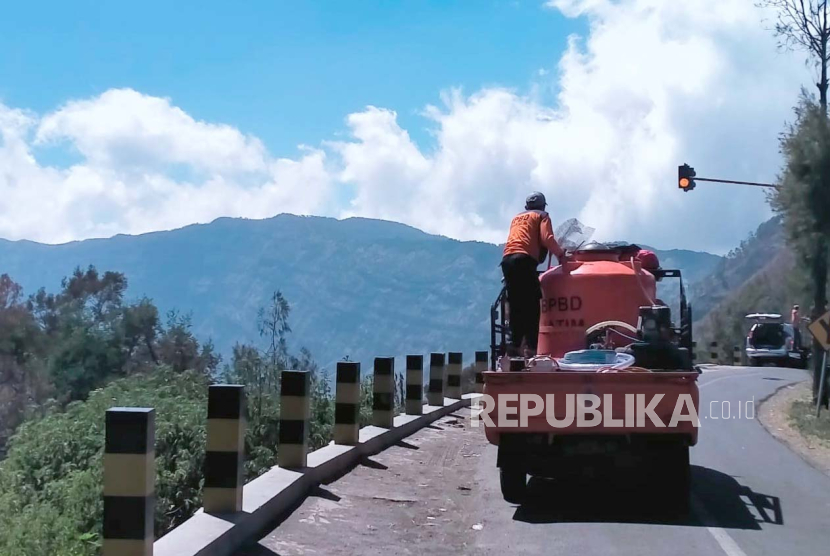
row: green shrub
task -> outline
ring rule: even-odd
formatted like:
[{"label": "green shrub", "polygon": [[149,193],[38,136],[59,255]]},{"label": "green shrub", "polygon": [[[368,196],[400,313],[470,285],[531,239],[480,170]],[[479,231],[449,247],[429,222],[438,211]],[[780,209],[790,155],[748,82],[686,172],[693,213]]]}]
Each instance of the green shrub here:
[{"label": "green shrub", "polygon": [[97,554],[102,520],[102,459],[105,411],[112,406],[152,407],[156,409],[156,534],[162,534],[188,517],[201,505],[201,479],[204,456],[208,382],[203,373],[175,373],[165,367],[153,373],[122,379],[92,392],[86,402],[73,402],[65,410],[24,424],[10,442],[7,459],[0,464],[0,554],[20,556],[65,555],[69,556]]}]

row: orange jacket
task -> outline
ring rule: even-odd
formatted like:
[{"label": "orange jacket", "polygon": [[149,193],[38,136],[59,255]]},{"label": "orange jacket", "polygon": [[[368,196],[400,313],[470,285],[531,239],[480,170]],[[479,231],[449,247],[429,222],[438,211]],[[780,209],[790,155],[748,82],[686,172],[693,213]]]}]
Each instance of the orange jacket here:
[{"label": "orange jacket", "polygon": [[559,260],[565,254],[554,237],[552,226],[548,213],[538,210],[528,210],[518,215],[512,220],[508,237],[503,256],[514,254],[526,254],[536,258],[538,262],[543,262],[549,252],[553,253]]}]

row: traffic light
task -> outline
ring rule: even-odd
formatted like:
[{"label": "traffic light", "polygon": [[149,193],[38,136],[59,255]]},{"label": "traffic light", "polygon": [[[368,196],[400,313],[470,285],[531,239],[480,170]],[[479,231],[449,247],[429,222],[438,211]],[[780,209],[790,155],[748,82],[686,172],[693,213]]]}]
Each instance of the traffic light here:
[{"label": "traffic light", "polygon": [[687,164],[678,167],[678,187],[686,192],[692,191],[695,187],[694,177],[696,176],[695,170]]}]

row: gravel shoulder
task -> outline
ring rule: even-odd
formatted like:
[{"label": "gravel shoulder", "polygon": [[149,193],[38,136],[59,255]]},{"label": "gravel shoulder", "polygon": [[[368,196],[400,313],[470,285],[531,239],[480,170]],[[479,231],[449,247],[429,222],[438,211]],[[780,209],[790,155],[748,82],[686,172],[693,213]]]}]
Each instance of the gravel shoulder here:
[{"label": "gravel shoulder", "polygon": [[[811,388],[808,380],[791,386],[784,387],[762,403],[759,409],[759,419],[768,432],[791,449],[811,465],[830,477],[830,439],[826,440],[810,434],[804,434],[794,421],[794,413],[802,423],[812,417],[806,413],[811,395]],[[821,419],[829,419],[830,417],[825,413]]]},{"label": "gravel shoulder", "polygon": [[399,444],[367,460],[339,480],[318,490],[273,531],[255,546],[239,552],[236,556],[363,555],[454,555],[469,553],[480,525],[473,521],[474,494],[479,487],[475,471],[486,442],[480,429],[469,427],[469,409],[463,409],[414,434]]}]

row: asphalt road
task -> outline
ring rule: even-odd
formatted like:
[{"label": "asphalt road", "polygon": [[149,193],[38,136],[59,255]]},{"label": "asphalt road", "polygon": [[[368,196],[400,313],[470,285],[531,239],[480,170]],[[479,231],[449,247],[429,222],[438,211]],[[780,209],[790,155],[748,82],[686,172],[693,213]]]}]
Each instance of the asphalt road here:
[{"label": "asphalt road", "polygon": [[486,444],[481,430],[444,420],[434,429],[420,432],[400,447],[390,449],[314,496],[258,545],[238,556],[308,554],[554,554],[655,556],[660,555],[800,555],[827,554],[830,549],[830,479],[777,441],[746,410],[784,386],[805,379],[806,373],[790,369],[712,367],[700,377],[702,427],[699,444],[692,449],[692,513],[684,519],[668,518],[648,506],[623,483],[606,480],[564,484],[534,479],[531,483],[532,500],[520,507],[503,502],[499,488],[495,447]]}]

